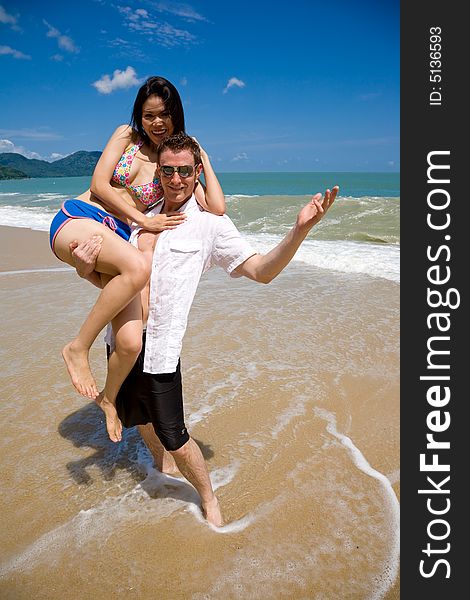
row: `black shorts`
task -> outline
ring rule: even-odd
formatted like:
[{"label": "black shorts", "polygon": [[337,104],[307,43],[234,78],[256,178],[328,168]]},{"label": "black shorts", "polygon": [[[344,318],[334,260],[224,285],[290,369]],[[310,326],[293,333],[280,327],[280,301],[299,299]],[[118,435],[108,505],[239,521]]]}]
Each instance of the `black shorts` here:
[{"label": "black shorts", "polygon": [[143,369],[145,346],[145,332],[144,332],[142,350],[131,371],[123,383],[117,396],[116,406],[119,417],[125,427],[152,423],[156,434],[165,448],[170,451],[177,450],[190,439],[184,421],[182,386],[182,381],[179,361],[175,373],[155,374],[144,373]]}]

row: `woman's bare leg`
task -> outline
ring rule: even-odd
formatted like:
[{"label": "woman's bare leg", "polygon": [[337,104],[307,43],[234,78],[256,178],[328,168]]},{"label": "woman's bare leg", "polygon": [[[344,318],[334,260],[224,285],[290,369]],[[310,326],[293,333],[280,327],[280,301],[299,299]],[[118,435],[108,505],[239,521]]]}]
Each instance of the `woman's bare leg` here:
[{"label": "woman's bare leg", "polygon": [[[139,234],[137,242],[139,250],[141,251],[145,258],[150,269],[151,270],[153,259],[153,255],[156,243],[159,233],[143,231]],[[146,323],[148,318],[150,295],[150,278],[141,292],[142,316],[143,322]]]},{"label": "woman's bare leg", "polygon": [[82,395],[95,399],[98,394],[96,384],[90,370],[88,359],[89,350],[100,331],[119,314],[144,287],[150,275],[150,271],[146,259],[139,251],[103,225],[88,219],[77,219],[69,222],[61,229],[56,238],[54,248],[57,255],[62,261],[74,266],[74,262],[69,245],[74,240],[81,242],[95,235],[101,235],[103,239],[95,270],[113,277],[108,284],[104,287],[75,339],[64,347],[63,356],[73,384]]},{"label": "woman's bare leg", "polygon": [[[115,347],[109,356],[106,381],[104,390],[99,395],[96,401],[105,414],[107,431],[111,440],[116,442],[121,440],[122,432],[122,425],[116,410],[116,397],[123,382],[131,370],[140,352],[142,345],[142,312],[139,294],[137,295],[126,308],[113,319],[112,324],[115,341]],[[108,282],[109,276],[102,275],[104,285]]]}]

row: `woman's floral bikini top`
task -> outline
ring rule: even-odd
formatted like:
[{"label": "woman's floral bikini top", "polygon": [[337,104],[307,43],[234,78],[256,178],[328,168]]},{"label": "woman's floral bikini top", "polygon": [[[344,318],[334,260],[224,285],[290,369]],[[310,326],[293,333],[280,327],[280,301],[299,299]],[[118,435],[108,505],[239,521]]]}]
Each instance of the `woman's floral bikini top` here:
[{"label": "woman's floral bikini top", "polygon": [[157,176],[152,181],[146,184],[136,186],[130,185],[130,174],[131,166],[136,154],[143,144],[143,141],[139,141],[138,143],[133,145],[127,150],[124,153],[117,164],[112,177],[112,181],[130,190],[135,197],[143,204],[149,207],[155,204],[163,198],[163,190]]}]

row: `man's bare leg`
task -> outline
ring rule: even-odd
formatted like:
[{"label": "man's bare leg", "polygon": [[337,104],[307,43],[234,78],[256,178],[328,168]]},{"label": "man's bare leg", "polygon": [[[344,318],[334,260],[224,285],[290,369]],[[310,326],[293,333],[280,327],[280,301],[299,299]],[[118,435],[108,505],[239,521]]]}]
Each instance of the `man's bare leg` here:
[{"label": "man's bare leg", "polygon": [[146,445],[149,449],[154,459],[155,465],[156,468],[163,473],[170,475],[176,475],[180,473],[172,455],[167,451],[165,449],[156,435],[152,424],[150,423],[145,425],[139,425],[138,430]]},{"label": "man's bare leg", "polygon": [[180,449],[171,452],[180,471],[183,475],[197,490],[201,498],[203,513],[208,522],[217,527],[223,526],[223,520],[217,498],[214,493],[205,461],[199,447],[191,437]]}]

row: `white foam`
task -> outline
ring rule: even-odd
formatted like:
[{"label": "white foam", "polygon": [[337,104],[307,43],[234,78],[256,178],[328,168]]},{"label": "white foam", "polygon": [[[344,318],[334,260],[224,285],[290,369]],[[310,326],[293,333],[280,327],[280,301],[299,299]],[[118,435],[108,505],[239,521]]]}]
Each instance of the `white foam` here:
[{"label": "white foam", "polygon": [[[300,247],[292,261],[297,262],[302,262],[325,269],[348,273],[364,274],[397,282],[400,280],[400,247],[396,245],[388,245],[365,243],[350,241],[305,240]],[[250,241],[256,250],[261,253],[266,253],[281,241],[282,237],[270,234],[259,234],[246,234],[246,238]]]},{"label": "white foam", "polygon": [[[147,474],[144,480],[120,496],[105,499],[96,506],[81,510],[66,522],[46,533],[17,555],[0,565],[0,576],[4,576],[14,571],[25,571],[33,569],[39,564],[53,562],[60,559],[62,549],[71,545],[69,540],[74,540],[74,544],[79,547],[85,547],[91,539],[100,538],[105,540],[115,532],[115,523],[121,523],[144,520],[153,523],[169,516],[177,510],[185,509],[192,513],[201,523],[219,533],[234,533],[244,529],[255,520],[255,515],[248,515],[221,528],[215,528],[204,519],[199,507],[200,498],[193,486],[184,479],[163,474],[150,466],[150,457],[144,448],[143,453],[139,454],[138,461],[143,460],[143,464],[139,464]],[[239,463],[235,463],[216,469],[210,475],[214,491],[232,481],[238,471]]]},{"label": "white foam", "polygon": [[400,469],[398,469],[387,475],[387,479],[389,480],[392,485],[400,482]]},{"label": "white foam", "polygon": [[48,231],[52,220],[58,209],[49,209],[30,207],[0,206],[0,225],[15,227],[26,228],[43,231]]},{"label": "white foam", "polygon": [[271,431],[271,436],[276,439],[280,432],[284,430],[294,418],[305,414],[305,402],[309,399],[305,396],[300,396],[294,404],[282,412],[277,416],[276,423]]},{"label": "white foam", "polygon": [[[213,385],[204,393],[204,397],[207,398],[207,402],[200,406],[198,410],[193,410],[187,420],[187,423],[190,429],[197,423],[203,420],[208,415],[221,406],[228,405],[233,398],[236,397],[238,388],[242,385],[242,382],[236,373],[231,373],[227,380]],[[225,388],[229,390],[227,393],[218,393]],[[216,400],[211,404],[211,398],[215,396]]]},{"label": "white foam", "polygon": [[363,472],[379,481],[383,487],[384,493],[391,515],[391,538],[389,559],[387,563],[383,565],[383,573],[378,579],[377,587],[373,594],[369,600],[378,600],[383,597],[386,592],[391,586],[397,577],[399,565],[400,545],[399,547],[400,540],[399,536],[400,530],[400,510],[399,503],[391,484],[388,478],[370,465],[362,453],[354,444],[350,438],[337,430],[335,416],[327,410],[316,407],[314,410],[315,415],[327,421],[327,431],[341,442],[341,444],[347,448],[351,456],[353,463]]},{"label": "white foam", "polygon": [[245,516],[238,520],[232,522],[228,524],[221,527],[217,527],[207,522],[202,515],[201,511],[197,509],[193,504],[188,507],[188,511],[191,512],[200,523],[208,527],[215,532],[219,534],[224,534],[237,533],[245,529],[254,522],[256,518],[254,514],[250,514]]},{"label": "white foam", "polygon": [[30,200],[29,201],[31,204],[36,203],[43,203],[46,201],[56,200],[59,201],[69,198],[69,196],[67,195],[55,193],[42,193],[36,195]]}]

